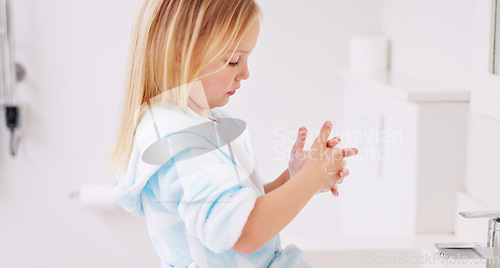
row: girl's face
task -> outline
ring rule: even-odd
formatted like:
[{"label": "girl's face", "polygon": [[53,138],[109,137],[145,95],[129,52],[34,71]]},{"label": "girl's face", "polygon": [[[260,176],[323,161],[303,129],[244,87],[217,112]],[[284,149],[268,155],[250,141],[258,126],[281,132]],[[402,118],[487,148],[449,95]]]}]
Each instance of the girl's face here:
[{"label": "girl's face", "polygon": [[195,90],[191,90],[190,97],[193,102],[202,109],[210,109],[223,106],[228,102],[231,95],[227,93],[236,89],[236,95],[238,90],[241,85],[241,81],[249,78],[248,62],[248,58],[255,46],[257,41],[260,29],[260,24],[258,18],[248,30],[243,37],[232,58],[231,57],[234,47],[227,52],[222,60],[216,62],[204,67],[200,72],[199,77],[216,71],[222,67],[228,60],[229,62],[226,66],[216,73],[212,74],[200,79],[204,89]]}]

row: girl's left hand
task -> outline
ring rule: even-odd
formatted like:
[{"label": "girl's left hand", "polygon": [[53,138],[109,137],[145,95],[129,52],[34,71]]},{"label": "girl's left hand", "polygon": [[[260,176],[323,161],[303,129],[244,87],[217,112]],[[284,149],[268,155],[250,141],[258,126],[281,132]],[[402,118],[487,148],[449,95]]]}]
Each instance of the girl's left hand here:
[{"label": "girl's left hand", "polygon": [[297,137],[296,143],[294,145],[292,149],[288,166],[288,170],[291,178],[292,177],[296,175],[305,164],[307,159],[307,154],[308,152],[304,150],[304,147],[307,135],[307,130],[305,127],[301,127],[299,130]]}]

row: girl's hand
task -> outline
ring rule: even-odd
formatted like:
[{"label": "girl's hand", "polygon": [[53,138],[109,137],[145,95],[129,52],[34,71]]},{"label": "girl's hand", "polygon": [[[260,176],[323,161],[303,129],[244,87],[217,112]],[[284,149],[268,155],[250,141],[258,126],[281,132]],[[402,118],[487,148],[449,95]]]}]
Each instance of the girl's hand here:
[{"label": "girl's hand", "polygon": [[[308,155],[308,151],[304,150],[304,147],[307,136],[307,128],[301,127],[298,132],[297,139],[292,149],[290,157],[288,170],[290,174],[290,177],[292,177],[300,171],[305,164]],[[337,185],[342,183],[344,177],[349,174],[349,169],[345,168],[340,170],[338,174],[340,178],[338,183],[334,186],[329,188],[324,188],[319,192],[325,192],[329,190],[331,191],[333,195],[338,196],[339,194]],[[339,137],[335,137],[327,141],[327,147],[334,148],[341,140]],[[348,152],[348,157],[358,152]]]},{"label": "girl's hand", "polygon": [[[304,150],[304,146],[306,141],[307,135],[307,127],[301,127],[298,132],[296,143],[294,145],[291,152],[288,167],[289,172],[291,178],[300,171],[305,164],[308,156],[308,151]],[[327,141],[327,147],[333,148],[340,142],[340,138],[335,137]]]},{"label": "girl's hand", "polygon": [[[344,168],[337,173],[340,178],[336,184],[332,187],[329,188],[331,189],[325,188],[320,189],[319,193],[325,192],[329,190],[334,196],[338,196],[339,195],[338,186],[340,184],[343,182],[343,178],[349,174],[349,170],[346,168]],[[342,140],[338,137],[333,138],[327,142],[327,147],[332,148],[338,145],[338,143]],[[349,152],[350,155],[358,153],[353,151],[351,151],[353,152]]]},{"label": "girl's hand", "polygon": [[339,173],[345,168],[346,162],[344,158],[357,154],[359,152],[356,148],[346,149],[340,149],[335,147],[331,147],[328,145],[337,145],[340,139],[334,137],[333,142],[326,140],[331,132],[332,124],[331,120],[324,123],[324,124],[318,136],[311,147],[311,149],[307,156],[306,165],[313,169],[318,171],[318,175],[322,174],[318,177],[313,178],[316,179],[320,179],[322,186],[317,190],[324,189],[329,190],[333,188],[335,189],[331,193],[338,193],[334,186],[341,180]]}]

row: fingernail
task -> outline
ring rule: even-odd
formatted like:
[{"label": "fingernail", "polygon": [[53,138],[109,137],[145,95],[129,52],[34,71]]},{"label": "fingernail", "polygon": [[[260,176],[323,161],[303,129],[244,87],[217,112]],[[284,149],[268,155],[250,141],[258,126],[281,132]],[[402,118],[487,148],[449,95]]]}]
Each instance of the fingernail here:
[{"label": "fingernail", "polygon": [[344,172],[342,170],[340,173],[341,178],[342,177],[344,176]]},{"label": "fingernail", "polygon": [[326,121],[325,124],[326,127],[330,127],[334,124],[330,121]]}]

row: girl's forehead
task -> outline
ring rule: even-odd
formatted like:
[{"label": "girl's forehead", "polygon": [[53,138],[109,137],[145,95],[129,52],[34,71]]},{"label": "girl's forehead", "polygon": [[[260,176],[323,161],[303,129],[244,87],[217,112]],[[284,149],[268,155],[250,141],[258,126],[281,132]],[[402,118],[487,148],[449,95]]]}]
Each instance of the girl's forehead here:
[{"label": "girl's forehead", "polygon": [[237,46],[232,48],[227,52],[228,54],[232,53],[236,49],[235,53],[244,54],[248,54],[252,51],[256,44],[260,29],[260,25],[257,18],[256,22],[258,23],[253,22],[255,23],[249,28],[249,31],[245,33]]}]

